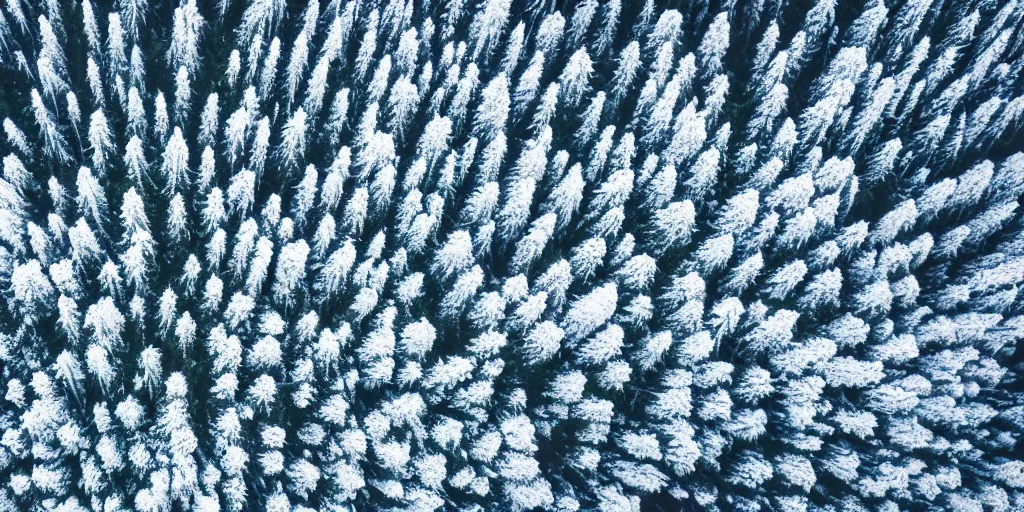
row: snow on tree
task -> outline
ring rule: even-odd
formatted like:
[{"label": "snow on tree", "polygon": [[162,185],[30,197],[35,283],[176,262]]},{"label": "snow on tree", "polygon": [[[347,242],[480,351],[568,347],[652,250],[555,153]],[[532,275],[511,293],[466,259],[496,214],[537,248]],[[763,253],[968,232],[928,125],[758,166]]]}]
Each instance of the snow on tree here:
[{"label": "snow on tree", "polygon": [[565,103],[568,107],[573,108],[577,105],[583,96],[589,89],[589,85],[590,75],[593,71],[593,65],[591,60],[585,49],[581,48],[574,53],[569,59],[565,68],[559,78],[560,85],[560,90]]},{"label": "snow on tree", "polygon": [[184,68],[188,74],[195,74],[199,65],[199,58],[198,51],[202,28],[205,22],[195,2],[190,0],[174,10],[171,44],[168,50],[168,60],[171,65],[172,69]]},{"label": "snow on tree", "polygon": [[616,284],[608,283],[593,290],[573,303],[562,322],[567,336],[572,340],[577,341],[593,332],[611,318],[615,311],[618,298]]},{"label": "snow on tree", "polygon": [[509,92],[509,82],[505,75],[501,74],[494,78],[481,92],[481,102],[477,109],[474,119],[474,132],[486,139],[492,138],[495,134],[504,129],[508,117],[510,105]]},{"label": "snow on tree", "polygon": [[294,302],[293,294],[297,285],[305,276],[305,266],[309,251],[309,247],[303,239],[299,241],[289,244],[282,248],[275,273],[275,281],[273,286],[274,294],[277,299],[289,304]]}]

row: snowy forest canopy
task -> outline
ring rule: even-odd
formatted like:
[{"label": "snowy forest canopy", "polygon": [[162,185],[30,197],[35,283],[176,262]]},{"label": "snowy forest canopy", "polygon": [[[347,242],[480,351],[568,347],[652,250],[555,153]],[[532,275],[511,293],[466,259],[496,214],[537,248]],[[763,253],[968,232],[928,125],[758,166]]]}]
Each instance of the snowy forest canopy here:
[{"label": "snowy forest canopy", "polygon": [[686,510],[828,512],[924,510],[1024,511],[1024,356],[1024,232],[1019,202],[1024,189],[1024,3],[1017,0],[742,0],[657,2],[650,0],[5,0],[0,8],[0,363],[0,511],[357,511]]}]

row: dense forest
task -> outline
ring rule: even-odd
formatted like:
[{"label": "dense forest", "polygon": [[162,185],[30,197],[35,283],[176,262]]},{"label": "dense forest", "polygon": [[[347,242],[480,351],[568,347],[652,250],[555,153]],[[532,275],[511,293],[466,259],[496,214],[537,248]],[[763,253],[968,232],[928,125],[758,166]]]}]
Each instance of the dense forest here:
[{"label": "dense forest", "polygon": [[0,23],[0,512],[343,511],[857,511],[1024,511],[1024,297],[1024,222],[1019,208],[1024,185],[1024,2],[1011,0],[3,0]]}]

